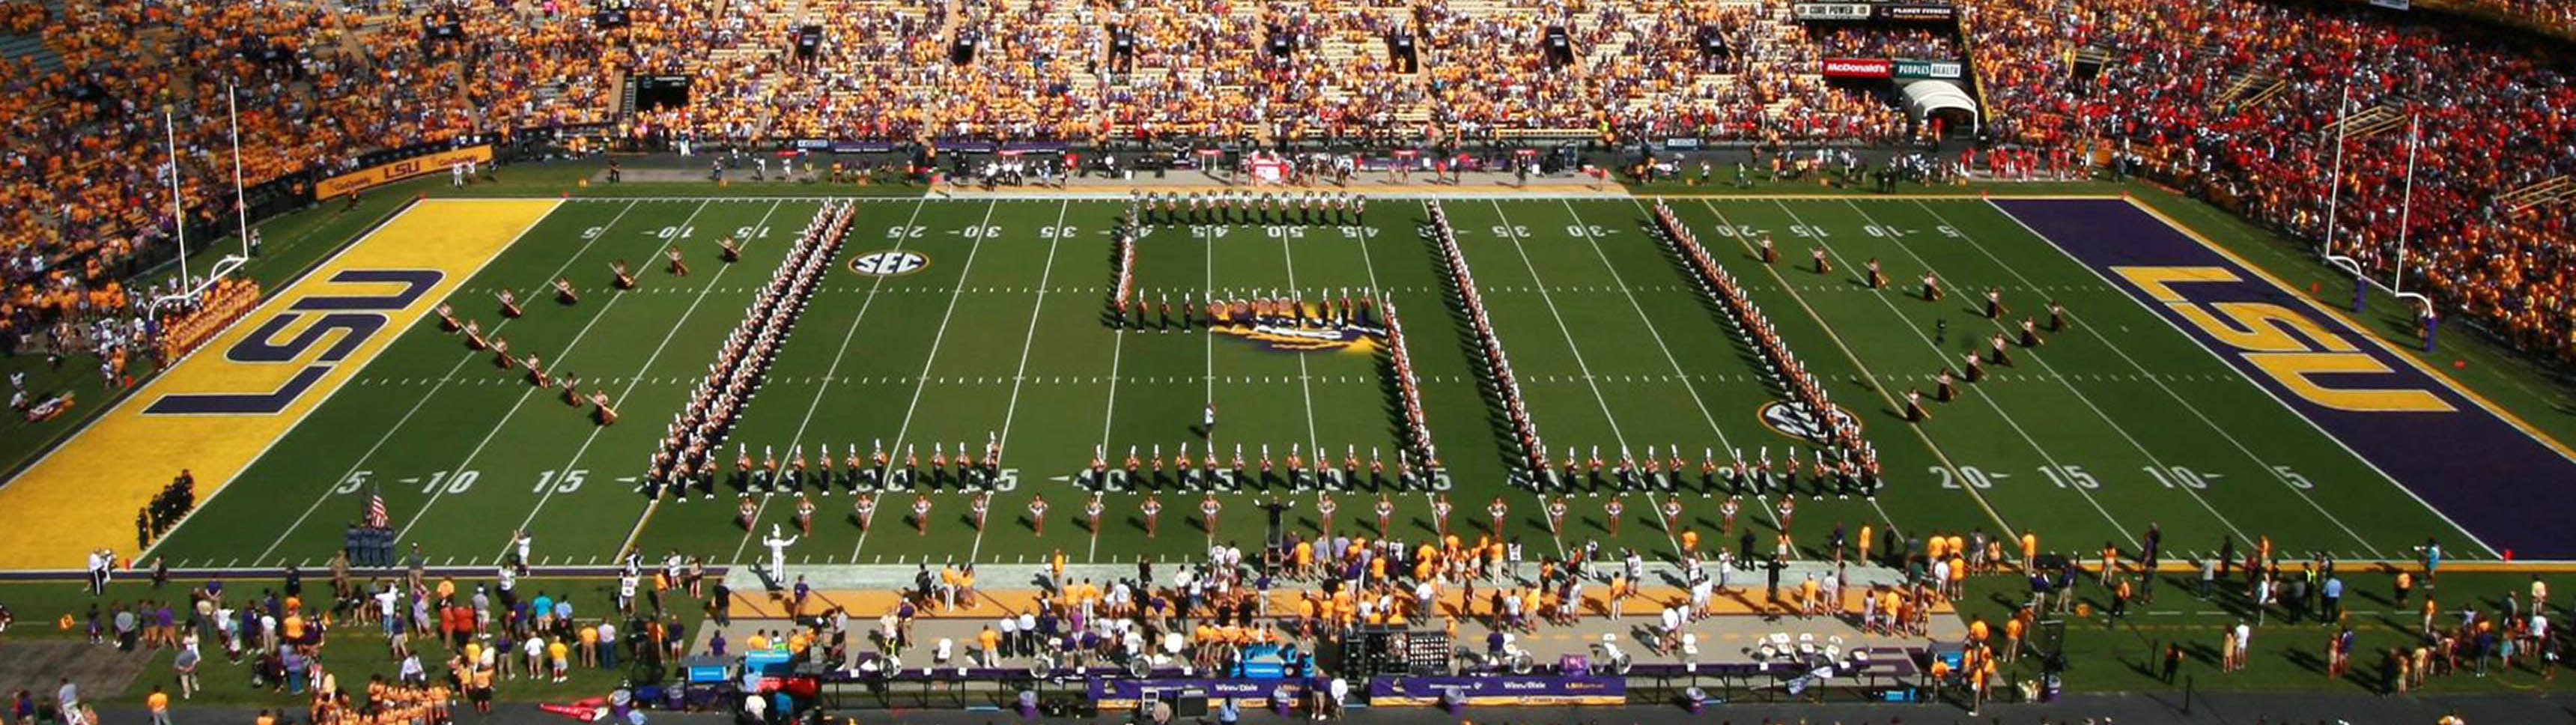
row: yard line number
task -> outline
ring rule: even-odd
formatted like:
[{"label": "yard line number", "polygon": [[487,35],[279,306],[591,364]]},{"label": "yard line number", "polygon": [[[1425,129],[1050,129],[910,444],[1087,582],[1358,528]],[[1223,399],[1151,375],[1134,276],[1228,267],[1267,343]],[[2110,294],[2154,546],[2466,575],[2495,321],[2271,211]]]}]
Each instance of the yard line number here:
[{"label": "yard line number", "polygon": [[[480,472],[472,469],[456,470],[443,470],[435,471],[425,476],[414,476],[395,479],[395,483],[403,485],[419,485],[421,494],[435,494],[442,490],[450,494],[461,494],[470,490],[479,479]],[[334,494],[355,494],[376,481],[374,470],[356,470],[333,487]]]},{"label": "yard line number", "polygon": [[[2162,488],[2204,490],[2224,478],[2225,474],[2181,466],[2147,466],[2139,466],[2140,471]],[[2009,473],[1987,470],[1973,465],[1950,468],[1934,466],[1926,469],[1945,489],[1956,490],[1966,488],[1982,490],[1991,489],[1998,482],[2011,477]],[[2101,483],[2097,476],[2080,465],[2042,465],[2035,469],[2057,489],[2099,490]],[[2273,473],[2296,489],[2314,489],[2313,482],[2290,466],[2276,465],[2268,467]]]}]

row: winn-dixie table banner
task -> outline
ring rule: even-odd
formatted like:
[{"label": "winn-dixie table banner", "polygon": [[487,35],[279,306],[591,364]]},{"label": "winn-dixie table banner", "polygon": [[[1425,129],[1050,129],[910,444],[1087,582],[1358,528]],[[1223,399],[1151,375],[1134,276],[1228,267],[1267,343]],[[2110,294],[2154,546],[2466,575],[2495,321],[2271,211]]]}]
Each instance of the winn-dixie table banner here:
[{"label": "winn-dixie table banner", "polygon": [[1158,692],[1189,689],[1203,690],[1209,698],[1231,698],[1250,701],[1244,704],[1256,707],[1267,706],[1275,693],[1294,703],[1306,690],[1304,681],[1291,679],[1129,678],[1093,677],[1088,680],[1089,697],[1099,709],[1109,710],[1137,708],[1148,690]]},{"label": "winn-dixie table banner", "polygon": [[1372,679],[1369,688],[1370,706],[1438,706],[1444,693],[1455,692],[1464,705],[1617,705],[1626,703],[1624,678],[1613,676],[1571,675],[1494,675],[1473,677],[1384,677]]}]

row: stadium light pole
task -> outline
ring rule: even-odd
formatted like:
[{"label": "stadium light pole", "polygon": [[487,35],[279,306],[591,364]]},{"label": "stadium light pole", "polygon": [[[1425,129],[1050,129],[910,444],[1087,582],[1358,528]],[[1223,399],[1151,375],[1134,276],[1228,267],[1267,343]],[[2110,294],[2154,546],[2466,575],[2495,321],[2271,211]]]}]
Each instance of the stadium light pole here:
[{"label": "stadium light pole", "polygon": [[237,232],[240,238],[243,259],[247,261],[251,255],[251,229],[247,222],[246,195],[244,190],[238,117],[236,84],[227,81],[227,103],[231,129],[230,133],[233,150],[234,181],[236,194]]},{"label": "stadium light pole", "polygon": [[171,109],[165,106],[164,110],[165,124],[165,140],[168,155],[169,175],[173,226],[176,237],[183,293],[193,289],[193,283],[189,275],[185,234],[185,222],[181,206],[179,182],[180,164],[175,145],[175,122]]},{"label": "stadium light pole", "polygon": [[2408,146],[2405,181],[2401,201],[2400,231],[2392,276],[2391,291],[2393,295],[2403,295],[2403,270],[2406,259],[2407,245],[2410,227],[2412,188],[2414,181],[2417,153],[2420,146],[2420,115],[2410,115]]}]

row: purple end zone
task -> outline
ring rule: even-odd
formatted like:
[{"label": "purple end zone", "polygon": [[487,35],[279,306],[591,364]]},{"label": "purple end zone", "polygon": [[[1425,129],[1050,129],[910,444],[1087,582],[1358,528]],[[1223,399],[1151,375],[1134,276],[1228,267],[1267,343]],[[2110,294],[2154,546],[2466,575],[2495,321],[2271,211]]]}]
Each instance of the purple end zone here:
[{"label": "purple end zone", "polygon": [[[2124,200],[1994,200],[1994,204],[2108,279],[2354,451],[2492,548],[2513,551],[2518,558],[2576,559],[2576,528],[2564,526],[2564,514],[2576,506],[2576,462],[2382,347],[2335,316],[2321,314],[2298,297]],[[2432,394],[2454,410],[2437,412],[2356,411],[2316,404],[2255,365],[2242,351],[2206,331],[2116,271],[2114,267],[2223,267],[2242,279],[2234,282],[2193,282],[2168,285],[2194,305],[2228,302],[2272,303],[2348,341],[2390,370],[2384,373],[2316,375],[2313,383],[2338,390],[2417,390]]]}]

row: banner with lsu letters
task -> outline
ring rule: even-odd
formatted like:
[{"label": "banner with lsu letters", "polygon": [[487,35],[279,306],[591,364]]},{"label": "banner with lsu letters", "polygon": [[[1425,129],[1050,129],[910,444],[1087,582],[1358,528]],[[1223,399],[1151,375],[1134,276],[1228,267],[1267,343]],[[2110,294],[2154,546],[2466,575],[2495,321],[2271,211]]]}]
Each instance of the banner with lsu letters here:
[{"label": "banner with lsu letters", "polygon": [[432,153],[369,167],[323,180],[315,188],[315,199],[327,199],[422,175],[446,170],[454,166],[469,162],[481,163],[491,161],[493,157],[492,146],[486,144]]},{"label": "banner with lsu letters", "polygon": [[0,568],[73,568],[95,548],[112,548],[122,557],[137,557],[131,524],[136,510],[183,468],[199,480],[199,500],[211,499],[406,331],[414,330],[433,307],[553,210],[559,200],[433,199],[414,204],[273,296],[121,401],[0,487],[0,511],[15,512],[17,525],[0,527]]}]

